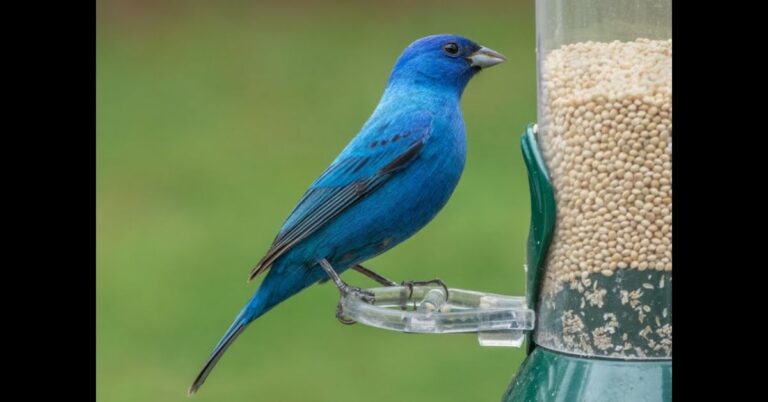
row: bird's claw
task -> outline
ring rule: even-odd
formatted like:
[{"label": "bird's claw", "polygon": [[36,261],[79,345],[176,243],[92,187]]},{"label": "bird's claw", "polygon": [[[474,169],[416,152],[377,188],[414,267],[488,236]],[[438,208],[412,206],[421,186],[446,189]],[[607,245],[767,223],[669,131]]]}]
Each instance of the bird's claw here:
[{"label": "bird's claw", "polygon": [[[359,299],[367,303],[373,304],[375,301],[375,295],[373,292],[361,289],[361,288],[347,286],[346,288],[340,289],[342,297],[349,297],[351,296]],[[337,304],[336,315],[337,320],[343,324],[348,325],[355,324],[356,321],[345,317],[342,304],[342,300],[339,300],[339,303]]]},{"label": "bird's claw", "polygon": [[358,298],[367,303],[371,304],[375,302],[375,295],[373,292],[365,290],[355,287],[348,287],[342,291],[342,297],[348,297],[350,296]]},{"label": "bird's claw", "polygon": [[409,294],[407,298],[409,300],[412,298],[414,286],[435,285],[440,285],[444,289],[446,296],[447,300],[449,296],[448,286],[440,279],[431,279],[433,280],[421,281],[403,281],[400,285],[409,288]]},{"label": "bird's claw", "polygon": [[339,322],[345,325],[351,325],[356,323],[356,321],[349,319],[345,317],[344,316],[343,308],[340,300],[337,306],[336,313],[336,317]]}]

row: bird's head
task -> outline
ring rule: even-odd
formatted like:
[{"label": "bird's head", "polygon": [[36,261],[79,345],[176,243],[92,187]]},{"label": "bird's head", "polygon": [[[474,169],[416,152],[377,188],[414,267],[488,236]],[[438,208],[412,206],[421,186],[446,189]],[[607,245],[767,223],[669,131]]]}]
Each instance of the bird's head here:
[{"label": "bird's head", "polygon": [[396,84],[424,86],[454,90],[460,95],[469,81],[476,73],[506,60],[504,56],[494,50],[481,46],[466,38],[457,35],[444,34],[428,36],[417,40],[405,49],[396,62],[389,80],[389,85]]}]

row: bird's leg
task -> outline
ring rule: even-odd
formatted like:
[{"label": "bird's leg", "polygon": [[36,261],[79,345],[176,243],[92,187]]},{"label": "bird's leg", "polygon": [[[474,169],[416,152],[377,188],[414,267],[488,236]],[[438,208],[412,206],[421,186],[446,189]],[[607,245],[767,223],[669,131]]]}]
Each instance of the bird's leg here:
[{"label": "bird's leg", "polygon": [[398,286],[396,282],[390,280],[366,268],[359,264],[356,265],[351,268],[376,282],[382,285],[389,287]]},{"label": "bird's leg", "polygon": [[373,293],[363,291],[359,288],[352,287],[345,283],[336,272],[330,264],[326,259],[319,260],[319,264],[328,275],[335,284],[339,290],[341,295],[345,296],[351,293],[355,293],[361,296],[361,300],[362,299],[367,302],[373,302]]},{"label": "bird's leg", "polygon": [[[334,282],[339,290],[341,298],[350,294],[354,294],[362,300],[368,303],[374,303],[374,294],[363,290],[359,288],[351,287],[343,281],[326,259],[321,259],[319,264],[327,274]],[[355,323],[355,321],[343,317],[343,308],[340,300],[337,306],[336,317],[341,323],[349,325]]]}]

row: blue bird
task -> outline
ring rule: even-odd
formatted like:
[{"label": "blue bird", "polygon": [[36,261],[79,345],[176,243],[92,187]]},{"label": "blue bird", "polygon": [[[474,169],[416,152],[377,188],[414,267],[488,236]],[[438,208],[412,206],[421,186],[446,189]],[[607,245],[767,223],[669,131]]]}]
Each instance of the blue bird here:
[{"label": "blue bird", "polygon": [[[266,254],[251,271],[249,279],[268,271],[260,287],[237,316],[215,348],[189,389],[189,395],[197,391],[224,352],[250,323],[278,304],[314,283],[333,279],[342,294],[350,292],[366,293],[345,284],[337,275],[351,268],[385,284],[395,284],[362,267],[361,263],[390,249],[413,235],[431,221],[446,203],[456,187],[464,167],[466,148],[465,129],[460,107],[460,98],[470,79],[481,70],[505,61],[505,56],[461,36],[444,34],[425,37],[414,42],[405,49],[396,62],[380,102],[360,131],[326,170],[309,188],[292,211]],[[341,311],[337,308],[337,317],[343,321]]]}]

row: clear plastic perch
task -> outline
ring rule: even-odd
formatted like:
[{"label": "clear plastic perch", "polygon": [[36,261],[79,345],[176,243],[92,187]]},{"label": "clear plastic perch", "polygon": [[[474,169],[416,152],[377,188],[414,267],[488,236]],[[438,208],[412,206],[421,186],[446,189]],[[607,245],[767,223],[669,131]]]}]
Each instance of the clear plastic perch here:
[{"label": "clear plastic perch", "polygon": [[448,296],[442,286],[414,286],[412,295],[408,286],[399,286],[364,289],[376,295],[373,303],[367,303],[353,292],[341,299],[344,316],[360,323],[379,328],[410,333],[429,333],[433,334],[454,333],[477,333],[480,346],[520,347],[524,339],[525,331],[533,330],[535,322],[535,312],[527,307],[525,297],[500,295],[459,289],[448,289]]}]

